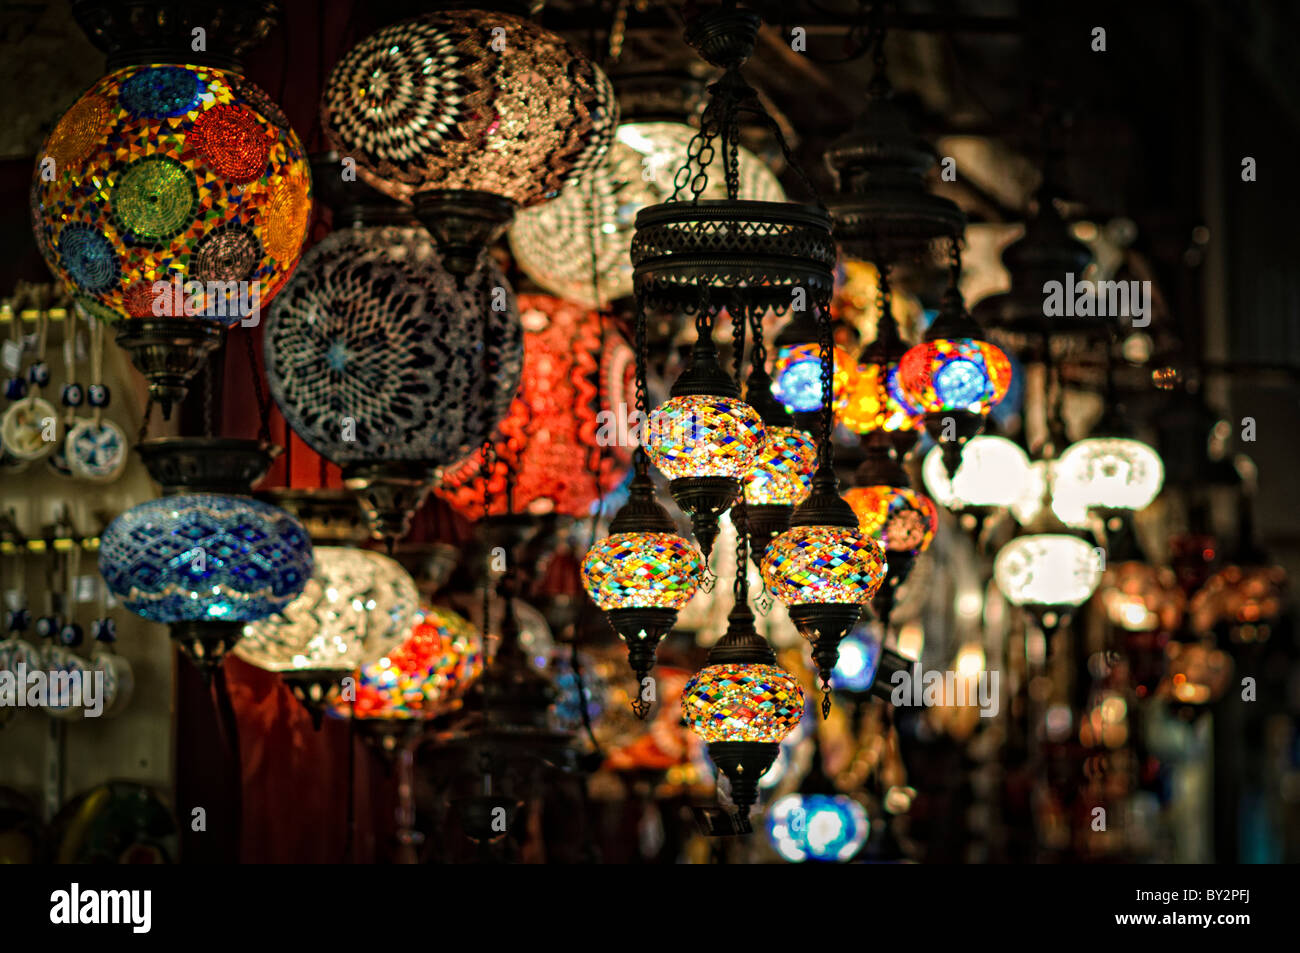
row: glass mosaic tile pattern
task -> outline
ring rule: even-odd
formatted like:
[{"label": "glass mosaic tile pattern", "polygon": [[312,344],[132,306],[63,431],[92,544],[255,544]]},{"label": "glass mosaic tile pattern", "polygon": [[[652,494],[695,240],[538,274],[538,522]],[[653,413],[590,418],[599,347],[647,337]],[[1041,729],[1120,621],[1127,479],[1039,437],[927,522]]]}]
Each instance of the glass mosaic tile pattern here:
[{"label": "glass mosaic tile pattern", "polygon": [[797,726],[804,712],[804,694],[795,677],[777,666],[761,664],[708,665],[690,679],[682,695],[682,715],[692,730],[707,742],[739,741],[779,743]]},{"label": "glass mosaic tile pattern", "polygon": [[778,536],[765,551],[761,566],[762,575],[771,592],[787,606],[826,603],[861,604],[871,600],[883,579],[887,566],[883,550],[875,540],[858,530],[821,526],[795,527]]},{"label": "glass mosaic tile pattern", "polygon": [[682,608],[694,595],[699,585],[703,562],[700,552],[681,536],[669,533],[618,533],[600,540],[589,550],[582,564],[583,581],[589,595],[602,610],[633,608]]}]

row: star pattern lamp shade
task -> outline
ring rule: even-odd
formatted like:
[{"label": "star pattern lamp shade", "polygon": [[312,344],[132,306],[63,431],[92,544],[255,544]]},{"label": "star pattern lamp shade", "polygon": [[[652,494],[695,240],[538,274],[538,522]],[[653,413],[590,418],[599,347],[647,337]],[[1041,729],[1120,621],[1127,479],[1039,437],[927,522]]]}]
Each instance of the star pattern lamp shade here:
[{"label": "star pattern lamp shade", "polygon": [[[636,213],[645,207],[665,201],[672,195],[674,174],[686,161],[688,144],[697,130],[679,122],[627,122],[619,125],[609,151],[592,172],[567,186],[557,198],[518,213],[509,231],[511,249],[521,269],[543,288],[561,297],[589,307],[597,307],[633,294],[633,271],[630,260]],[[739,196],[762,201],[783,201],[786,197],[775,175],[757,158],[744,148],[739,150]],[[700,196],[705,199],[726,198],[725,181],[713,176]],[[593,286],[593,251],[597,283]]]},{"label": "star pattern lamp shade", "polygon": [[559,36],[528,21],[504,13],[460,10],[431,13],[382,28],[356,45],[330,73],[322,98],[323,128],[340,155],[354,158],[364,180],[394,198],[409,202],[426,190],[468,190],[491,193],[526,208],[556,195],[570,178],[579,178],[596,166],[609,146],[617,121],[615,98],[607,78],[588,58]]},{"label": "star pattern lamp shade", "polygon": [[247,625],[235,651],[243,660],[269,671],[285,673],[320,671],[344,674],[398,646],[410,633],[413,618],[418,608],[418,594],[412,577],[395,561],[376,552],[335,546],[318,546],[314,548],[315,568],[303,591],[277,614]]},{"label": "star pattern lamp shade", "polygon": [[[524,333],[524,357],[520,389],[494,439],[495,461],[489,483],[493,514],[505,513],[508,505],[516,512],[586,517],[595,503],[624,479],[631,456],[611,435],[607,420],[632,402],[633,356],[629,345],[614,328],[603,329],[600,314],[547,295],[521,295],[517,301]],[[435,492],[472,520],[484,515],[484,455],[480,449],[446,470]],[[514,495],[507,501],[508,486]]]},{"label": "star pattern lamp shade", "polygon": [[173,278],[204,283],[191,302],[200,317],[227,325],[239,322],[239,283],[256,283],[262,308],[271,303],[298,261],[310,217],[311,178],[301,143],[278,107],[257,86],[235,73],[203,65],[126,66],[97,81],[58,121],[39,158],[31,193],[34,233],[43,256],[85,312],[101,320],[193,317],[170,291],[154,290],[155,282],[171,283]]}]

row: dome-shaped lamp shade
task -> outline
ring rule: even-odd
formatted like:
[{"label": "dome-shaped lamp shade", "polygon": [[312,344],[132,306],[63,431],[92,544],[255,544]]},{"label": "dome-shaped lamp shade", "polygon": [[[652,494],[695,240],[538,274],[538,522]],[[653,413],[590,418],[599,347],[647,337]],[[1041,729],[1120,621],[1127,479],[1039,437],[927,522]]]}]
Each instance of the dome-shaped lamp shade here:
[{"label": "dome-shaped lamp shade", "polygon": [[385,27],[361,41],[333,69],[324,88],[321,107],[325,131],[340,155],[354,158],[364,179],[390,196],[408,202],[421,190],[472,190],[493,193],[524,207],[542,202],[595,166],[609,146],[617,121],[615,99],[607,78],[587,57],[556,34],[521,18],[501,13],[470,10],[432,13]]},{"label": "dome-shaped lamp shade", "polygon": [[870,833],[870,825],[866,811],[860,803],[845,795],[801,795],[796,793],[784,796],[773,803],[768,812],[768,835],[773,848],[787,861],[797,863],[808,861],[845,862],[854,857],[866,842]]},{"label": "dome-shaped lamp shade", "polygon": [[802,430],[791,427],[767,427],[765,441],[752,466],[744,478],[745,501],[751,505],[799,505],[811,494],[811,477],[817,466],[817,447],[812,437]]},{"label": "dome-shaped lamp shade", "polygon": [[587,553],[581,568],[584,585],[588,593],[600,608],[605,611],[634,608],[680,609],[693,597],[699,585],[703,562],[699,551],[680,536],[670,533],[632,532],[615,534],[598,541]]},{"label": "dome-shaped lamp shade", "polygon": [[[795,413],[814,412],[822,407],[821,354],[818,343],[804,343],[793,345],[783,345],[778,350],[772,372],[772,393],[788,411]],[[853,379],[858,369],[856,363],[848,353],[839,347],[833,347],[832,410],[842,412],[853,385]]]},{"label": "dome-shaped lamp shade", "polygon": [[838,408],[841,422],[852,431],[862,434],[878,431],[890,433],[918,430],[922,425],[923,413],[908,401],[898,382],[898,365],[866,363],[859,366],[858,371],[851,379],[842,406]]},{"label": "dome-shaped lamp shade", "polygon": [[99,569],[109,588],[128,610],[147,619],[165,623],[202,621],[253,622],[282,610],[302,592],[313,572],[312,546],[305,530],[289,513],[250,498],[210,494],[170,496],[140,504],[117,517],[102,534]]},{"label": "dome-shaped lamp shade", "polygon": [[937,527],[937,510],[928,497],[909,488],[883,485],[851,488],[843,494],[859,519],[861,530],[877,541],[887,553],[919,554],[929,547]]},{"label": "dome-shaped lamp shade", "polygon": [[1164,467],[1159,455],[1149,446],[1139,441],[1125,438],[1087,438],[1068,447],[1057,462],[1054,477],[1054,491],[1066,493],[1086,507],[1107,510],[1141,510],[1153,501],[1163,487]]},{"label": "dome-shaped lamp shade", "polygon": [[30,195],[36,241],[48,264],[86,312],[102,320],[198,317],[230,325],[271,302],[297,264],[311,213],[311,177],[300,141],[277,106],[260,89],[238,74],[201,65],[128,66],[100,79],[59,119],[39,158]]},{"label": "dome-shaped lamp shade", "polygon": [[1000,549],[994,565],[994,578],[1003,595],[1015,606],[1074,607],[1086,602],[1097,587],[1102,574],[1100,554],[1083,539],[1063,534],[1042,534],[1015,538]]},{"label": "dome-shaped lamp shade", "polygon": [[983,417],[1005,396],[1010,386],[1012,371],[1010,361],[999,348],[987,342],[958,338],[919,343],[909,349],[900,360],[899,381],[910,403],[929,414],[963,411]]},{"label": "dome-shaped lamp shade", "polygon": [[794,677],[776,665],[756,664],[727,664],[707,666],[691,678],[682,695],[682,716],[693,731],[707,742],[748,742],[779,743],[797,726],[804,713],[804,693]]},{"label": "dome-shaped lamp shade", "polygon": [[267,373],[274,399],[292,429],[320,454],[340,465],[378,460],[448,465],[480,447],[508,410],[520,381],[524,345],[514,299],[504,276],[494,264],[484,264],[465,288],[459,287],[426,234],[418,228],[374,227],[336,231],[311,249],[267,318],[265,340]]},{"label": "dome-shaped lamp shade", "polygon": [[[674,176],[687,159],[687,147],[697,130],[679,122],[629,122],[619,126],[609,151],[591,173],[565,187],[557,198],[518,213],[509,231],[511,249],[520,268],[541,287],[561,297],[594,308],[633,294],[633,271],[630,258],[636,213],[645,207],[666,201],[674,192]],[[739,149],[739,198],[780,203],[786,196],[774,174],[747,149]],[[707,199],[727,198],[725,177],[711,176],[700,198]],[[593,287],[593,254],[597,281]]]},{"label": "dome-shaped lamp shade", "polygon": [[1019,446],[1004,437],[981,435],[972,438],[963,449],[961,463],[954,477],[950,479],[944,464],[942,449],[936,446],[927,453],[922,465],[922,475],[927,490],[936,503],[949,509],[1009,507],[1024,495],[1030,467],[1028,456]]},{"label": "dome-shaped lamp shade", "polygon": [[726,477],[740,479],[752,467],[766,437],[764,424],[756,411],[742,400],[721,396],[700,395],[671,398],[655,409],[649,416],[646,449],[652,461],[664,475],[673,480],[692,477]]},{"label": "dome-shaped lamp shade", "polygon": [[355,670],[359,665],[395,648],[410,635],[412,620],[418,607],[418,593],[412,577],[396,561],[373,551],[319,545],[314,549],[315,569],[304,590],[279,613],[246,626],[234,652],[245,661],[272,672]]},{"label": "dome-shaped lamp shade", "polygon": [[[480,633],[464,618],[445,608],[425,608],[416,614],[416,621],[406,640],[386,655],[361,667],[355,702],[355,713],[358,718],[416,719],[435,717],[456,703],[470,682],[481,674],[483,666],[483,649]],[[334,713],[347,717],[352,711],[352,704],[341,702],[335,705]]]},{"label": "dome-shaped lamp shade", "polygon": [[884,551],[878,543],[860,530],[825,526],[796,527],[777,537],[767,549],[761,562],[761,574],[770,591],[787,606],[818,604],[864,604],[870,601],[884,578],[887,567]]},{"label": "dome-shaped lamp shade", "polygon": [[[615,488],[624,478],[631,454],[611,434],[606,419],[617,417],[617,407],[631,405],[635,363],[630,347],[613,327],[603,329],[600,314],[547,295],[520,295],[518,303],[524,334],[524,359],[520,389],[494,438],[495,463],[489,483],[493,514],[505,513],[509,504],[515,512],[587,517],[598,499]],[[436,492],[463,515],[474,520],[484,515],[484,453],[479,449],[447,470]]]}]

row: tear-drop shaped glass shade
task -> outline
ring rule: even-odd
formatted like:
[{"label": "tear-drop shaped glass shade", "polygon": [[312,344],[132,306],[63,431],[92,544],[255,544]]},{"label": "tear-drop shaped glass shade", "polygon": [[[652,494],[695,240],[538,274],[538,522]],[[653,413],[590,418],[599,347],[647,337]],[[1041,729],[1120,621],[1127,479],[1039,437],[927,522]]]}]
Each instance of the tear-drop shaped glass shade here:
[{"label": "tear-drop shaped glass shade", "polygon": [[926,488],[935,502],[948,509],[957,510],[969,507],[1008,507],[1025,496],[1030,467],[1029,458],[1019,446],[1006,438],[990,435],[978,435],[969,440],[962,449],[961,463],[954,479],[950,479],[943,461],[941,448],[935,447],[928,452],[922,464],[922,475]]},{"label": "tear-drop shaped glass shade", "polygon": [[636,608],[662,608],[681,609],[693,597],[699,586],[703,562],[700,552],[682,537],[671,533],[632,532],[615,534],[600,540],[588,551],[581,568],[585,589],[601,610]]},{"label": "tear-drop shaped glass shade", "polygon": [[306,531],[289,513],[251,498],[209,493],[166,497],[141,503],[114,519],[101,537],[99,569],[110,589],[129,610],[149,620],[165,623],[210,620],[254,622],[282,609],[301,593],[313,573],[312,547]]},{"label": "tear-drop shaped glass shade", "polygon": [[804,712],[804,694],[796,679],[782,668],[766,664],[727,664],[706,666],[691,678],[682,694],[682,716],[694,732],[708,743],[737,741],[779,743],[797,726]]},{"label": "tear-drop shaped glass shade", "polygon": [[374,551],[320,545],[314,549],[315,570],[301,593],[277,614],[248,625],[234,651],[242,660],[269,671],[350,670],[398,646],[410,633],[413,618],[418,606],[418,591],[409,573],[395,560]]},{"label": "tear-drop shaped glass shade", "polygon": [[862,434],[878,431],[890,432],[915,430],[921,425],[924,414],[909,402],[898,383],[898,364],[863,363],[848,385],[843,405],[837,408],[841,422],[852,431]]},{"label": "tear-drop shaped glass shade", "polygon": [[1005,396],[1010,386],[1012,373],[1010,361],[998,347],[987,342],[964,338],[921,342],[904,353],[899,366],[899,381],[909,402],[929,414],[964,410],[984,417]]},{"label": "tear-drop shaped glass shade", "polygon": [[[796,345],[784,345],[779,348],[772,371],[772,393],[789,412],[810,412],[819,410],[822,405],[822,397],[820,345],[815,342]],[[832,400],[832,411],[841,411],[851,389],[851,381],[857,370],[857,364],[848,353],[839,347],[833,347]]]},{"label": "tear-drop shaped glass shade", "polygon": [[[618,126],[612,146],[591,174],[566,186],[558,197],[517,214],[509,232],[511,249],[520,268],[541,287],[563,298],[592,308],[633,294],[633,271],[630,254],[636,215],[642,208],[666,201],[674,192],[674,177],[685,162],[689,143],[698,130],[681,122],[628,122]],[[785,201],[785,193],[775,175],[747,149],[739,149],[739,199],[778,202]],[[710,176],[700,198],[721,199],[728,197],[724,176]],[[593,254],[596,282],[593,286]]]},{"label": "tear-drop shaped glass shade", "polygon": [[851,488],[843,494],[859,519],[862,531],[872,536],[887,552],[920,553],[929,547],[937,527],[937,510],[928,497],[909,488],[883,485]]},{"label": "tear-drop shaped glass shade", "polygon": [[1077,606],[1088,600],[1099,584],[1102,573],[1102,555],[1079,537],[1061,534],[1040,534],[1015,538],[1002,547],[994,563],[994,577],[1001,592],[1013,605]]},{"label": "tear-drop shaped glass shade", "polygon": [[[467,620],[448,609],[427,607],[416,614],[413,628],[404,642],[386,655],[361,667],[354,712],[358,718],[382,718],[405,719],[434,717],[456,702],[470,683],[481,674],[483,666],[482,636]],[[334,713],[346,716],[353,710],[347,702],[338,702]]]},{"label": "tear-drop shaped glass shade", "polygon": [[851,860],[866,842],[870,833],[870,824],[865,808],[857,801],[846,795],[803,795],[795,793],[783,797],[774,802],[768,812],[768,837],[774,848],[786,860],[796,864],[807,861],[840,862]]},{"label": "tear-drop shaped glass shade", "polygon": [[1066,449],[1057,462],[1054,478],[1054,491],[1064,492],[1088,508],[1141,510],[1153,501],[1163,486],[1164,466],[1156,451],[1141,441],[1123,438],[1089,438],[1077,442]]},{"label": "tear-drop shaped glass shade", "polygon": [[669,399],[654,410],[649,417],[646,449],[654,465],[670,479],[706,476],[741,478],[752,466],[766,436],[764,424],[752,407],[738,399],[715,396],[687,396]]},{"label": "tear-drop shaped glass shade", "polygon": [[810,495],[812,474],[816,470],[818,457],[816,443],[806,432],[792,427],[768,427],[766,433],[766,439],[752,467],[744,478],[745,501],[752,505],[799,505]]},{"label": "tear-drop shaped glass shade", "polygon": [[518,388],[523,362],[523,337],[514,296],[500,269],[489,260],[480,265],[463,288],[443,266],[441,256],[423,228],[374,227],[334,231],[310,250],[266,319],[265,358],[271,393],[291,428],[321,455],[338,464],[379,460],[451,465],[481,446],[508,410]]},{"label": "tear-drop shaped glass shade", "polygon": [[761,574],[770,591],[787,606],[810,604],[864,604],[873,597],[885,576],[887,565],[884,551],[874,539],[857,529],[823,526],[804,526],[791,529],[777,537],[766,550],[761,565]]},{"label": "tear-drop shaped glass shade", "polygon": [[270,304],[298,262],[311,213],[311,177],[303,146],[280,110],[263,91],[237,73],[199,65],[127,66],[101,78],[60,118],[39,156],[30,196],[35,239],[47,263],[86,312],[102,320],[199,316],[229,325]]},{"label": "tear-drop shaped glass shade", "polygon": [[364,179],[398,200],[410,201],[416,192],[431,189],[466,189],[497,193],[524,207],[540,203],[594,167],[607,150],[617,123],[617,104],[608,79],[588,57],[555,33],[514,15],[474,10],[434,12],[383,27],[354,46],[332,70],[323,91],[321,109],[325,132],[340,155],[354,158]]}]

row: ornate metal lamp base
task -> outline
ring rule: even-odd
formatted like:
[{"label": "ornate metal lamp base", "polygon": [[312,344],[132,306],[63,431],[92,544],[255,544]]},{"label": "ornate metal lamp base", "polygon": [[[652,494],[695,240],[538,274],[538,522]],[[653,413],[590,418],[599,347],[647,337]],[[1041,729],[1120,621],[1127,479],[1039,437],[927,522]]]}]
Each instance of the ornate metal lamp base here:
[{"label": "ornate metal lamp base", "polygon": [[325,711],[337,696],[343,679],[354,674],[349,668],[341,670],[314,670],[281,672],[281,679],[294,697],[308,712],[312,720],[313,726],[317,731],[322,727]]},{"label": "ornate metal lamp base", "polygon": [[501,236],[514,217],[515,206],[509,199],[485,191],[448,189],[419,192],[414,196],[414,213],[441,251],[446,269],[463,281],[474,271],[485,249]]},{"label": "ornate metal lamp base", "polygon": [[818,674],[823,690],[823,718],[828,717],[830,705],[830,677],[839,657],[839,644],[861,617],[862,606],[857,604],[826,603],[794,605],[788,607],[790,617],[800,634],[812,644],[814,661],[818,668]]},{"label": "ornate metal lamp base", "polygon": [[391,554],[394,544],[409,533],[412,518],[428,496],[434,476],[427,466],[420,464],[390,462],[361,465],[347,468],[344,472],[344,486],[355,493],[370,525],[372,536],[385,541]]},{"label": "ornate metal lamp base", "polygon": [[264,477],[271,464],[281,451],[280,447],[258,440],[221,437],[161,437],[141,441],[136,448],[153,479],[160,484],[164,495],[174,495],[182,493],[217,493],[239,495],[248,495],[253,485]]},{"label": "ornate metal lamp base", "polygon": [[213,676],[222,663],[225,657],[243,635],[244,622],[207,620],[171,623],[170,628],[171,637],[198,668],[205,684],[210,684]]},{"label": "ornate metal lamp base", "polygon": [[763,742],[732,741],[728,742],[713,742],[708,745],[709,757],[730,781],[731,799],[736,806],[741,819],[747,820],[752,806],[757,802],[759,779],[773,766],[780,749],[779,743]]},{"label": "ornate metal lamp base", "polygon": [[170,419],[171,409],[187,395],[189,383],[202,366],[209,354],[219,346],[223,332],[220,324],[189,318],[132,319],[119,322],[116,343],[128,352],[131,362],[147,380],[150,397],[159,403],[165,419]]},{"label": "ornate metal lamp base", "polygon": [[674,479],[669,482],[670,492],[680,508],[691,517],[693,532],[707,561],[711,553],[714,541],[719,531],[718,522],[720,516],[729,509],[740,493],[739,481],[730,477],[704,476]]},{"label": "ornate metal lamp base", "polygon": [[659,644],[675,624],[678,614],[676,610],[668,608],[631,608],[610,610],[606,613],[612,627],[628,647],[629,661],[637,679],[637,693],[632,702],[633,711],[643,720],[648,714],[652,704],[641,697],[641,690],[645,680],[656,663],[656,651]]}]

